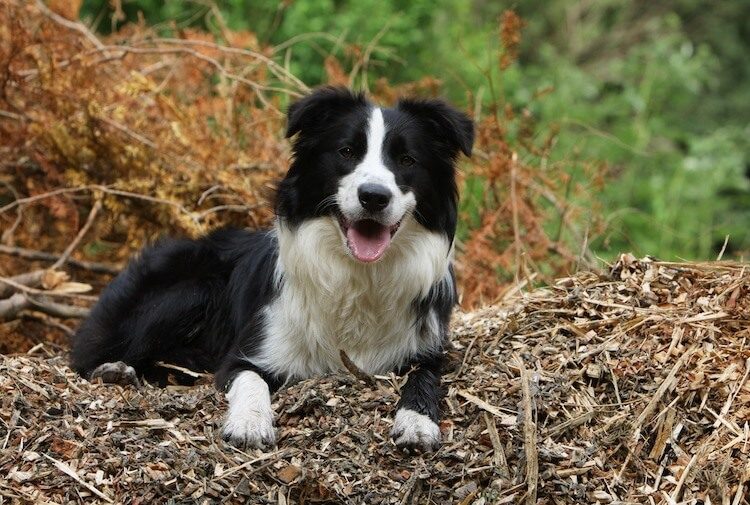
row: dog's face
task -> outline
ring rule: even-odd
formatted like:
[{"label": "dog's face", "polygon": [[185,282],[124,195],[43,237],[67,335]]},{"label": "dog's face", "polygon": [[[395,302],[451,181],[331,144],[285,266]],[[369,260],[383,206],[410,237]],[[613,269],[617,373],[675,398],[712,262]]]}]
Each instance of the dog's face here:
[{"label": "dog's face", "polygon": [[473,123],[465,115],[438,100],[403,100],[393,109],[380,108],[368,103],[364,97],[339,88],[323,88],[292,105],[289,110],[287,137],[297,136],[293,145],[294,160],[278,191],[277,212],[288,226],[296,226],[307,219],[329,216],[338,223],[342,240],[352,257],[365,264],[381,258],[393,240],[398,240],[399,227],[410,218],[429,231],[444,233],[451,242],[455,232],[457,196],[455,177],[455,161],[460,151],[470,156],[474,134]]}]

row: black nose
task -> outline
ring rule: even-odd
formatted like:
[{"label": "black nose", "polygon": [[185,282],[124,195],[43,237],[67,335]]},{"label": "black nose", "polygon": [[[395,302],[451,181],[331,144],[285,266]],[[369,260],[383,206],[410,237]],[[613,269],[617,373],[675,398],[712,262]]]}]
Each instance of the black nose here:
[{"label": "black nose", "polygon": [[358,197],[360,202],[364,209],[370,212],[376,212],[385,209],[388,205],[392,197],[391,191],[383,185],[372,183],[364,183],[358,189]]}]

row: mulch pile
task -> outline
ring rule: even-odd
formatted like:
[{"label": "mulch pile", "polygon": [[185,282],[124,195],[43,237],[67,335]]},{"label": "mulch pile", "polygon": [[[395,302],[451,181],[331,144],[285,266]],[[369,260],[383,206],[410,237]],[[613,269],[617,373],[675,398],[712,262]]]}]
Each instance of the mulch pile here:
[{"label": "mulch pile", "polygon": [[62,356],[43,356],[43,345],[26,355],[0,356],[0,502],[34,502],[221,503],[434,503],[439,504],[562,503],[750,504],[750,341],[750,274],[746,265],[723,263],[669,263],[623,255],[607,274],[585,272],[477,312],[455,315],[452,369],[445,377],[443,444],[437,454],[403,455],[396,451],[388,436],[401,378],[377,377],[373,387],[345,373],[299,383],[274,397],[280,438],[276,452],[242,451],[223,444],[219,431],[226,402],[204,376],[199,386],[137,389],[87,383],[71,372]]}]

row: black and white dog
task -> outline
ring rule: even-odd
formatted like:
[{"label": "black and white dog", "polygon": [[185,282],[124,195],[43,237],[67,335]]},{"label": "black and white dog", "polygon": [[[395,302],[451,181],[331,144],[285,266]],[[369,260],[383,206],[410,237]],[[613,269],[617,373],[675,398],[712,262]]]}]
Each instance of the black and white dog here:
[{"label": "black and white dog", "polygon": [[270,395],[284,383],[342,369],[341,350],[360,368],[369,374],[408,373],[391,432],[398,447],[433,451],[439,444],[440,371],[450,315],[457,298],[452,265],[453,242],[457,216],[455,165],[459,152],[471,154],[474,132],[472,120],[438,100],[403,100],[394,108],[380,108],[346,89],[322,88],[289,107],[287,137],[294,137],[292,165],[277,190],[275,227],[266,231],[219,230],[199,240],[166,240],[146,249],[110,284],[73,339],[72,366],[84,376],[110,382],[137,381],[137,375],[156,380],[159,360],[198,370],[216,371],[217,386],[227,391],[229,407],[223,430],[224,438],[235,444],[262,447],[276,443]]}]

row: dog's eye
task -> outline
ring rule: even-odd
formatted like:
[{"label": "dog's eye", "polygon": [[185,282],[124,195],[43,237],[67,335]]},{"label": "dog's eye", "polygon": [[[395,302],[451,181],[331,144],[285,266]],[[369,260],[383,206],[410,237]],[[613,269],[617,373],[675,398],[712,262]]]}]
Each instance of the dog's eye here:
[{"label": "dog's eye", "polygon": [[407,155],[403,155],[399,160],[399,165],[406,167],[411,166],[417,161],[412,157]]},{"label": "dog's eye", "polygon": [[344,147],[340,149],[339,148],[338,153],[345,159],[350,159],[353,155],[353,150],[349,147]]}]

